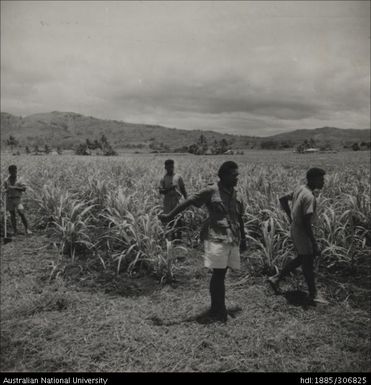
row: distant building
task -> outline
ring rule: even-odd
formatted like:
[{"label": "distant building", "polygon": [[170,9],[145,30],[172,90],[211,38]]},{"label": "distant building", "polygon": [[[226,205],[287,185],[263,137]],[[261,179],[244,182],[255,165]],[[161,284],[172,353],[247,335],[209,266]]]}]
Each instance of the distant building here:
[{"label": "distant building", "polygon": [[303,151],[305,153],[312,153],[319,152],[319,149],[317,148],[308,148]]}]

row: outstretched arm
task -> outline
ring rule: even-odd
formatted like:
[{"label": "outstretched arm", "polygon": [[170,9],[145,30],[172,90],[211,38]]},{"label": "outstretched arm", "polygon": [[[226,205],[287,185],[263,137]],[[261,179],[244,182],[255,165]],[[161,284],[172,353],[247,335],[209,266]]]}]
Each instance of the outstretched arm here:
[{"label": "outstretched arm", "polygon": [[164,222],[167,222],[172,220],[175,216],[183,211],[192,205],[192,203],[193,203],[191,199],[188,199],[186,200],[177,206],[172,210],[169,213],[165,214],[164,213],[159,215],[159,219]]},{"label": "outstretched arm", "polygon": [[292,222],[291,211],[289,204],[289,200],[290,202],[293,198],[293,194],[292,193],[284,196],[279,199],[282,209],[284,210],[288,217],[290,223]]},{"label": "outstretched arm", "polygon": [[18,190],[23,192],[26,191],[26,187],[24,185],[20,186],[14,185],[8,185],[6,190],[4,191],[11,190]]},{"label": "outstretched arm", "polygon": [[180,176],[179,181],[179,188],[184,198],[187,199],[187,194],[184,183],[182,178]]},{"label": "outstretched arm", "polygon": [[167,214],[161,214],[159,215],[159,219],[164,222],[170,221],[178,214],[186,209],[191,206],[201,207],[202,205],[207,203],[210,199],[210,195],[212,194],[212,189],[207,188],[192,196],[181,203],[171,211]]},{"label": "outstretched arm", "polygon": [[23,192],[26,191],[26,187],[24,186],[11,186],[9,187],[15,190],[18,190]]}]

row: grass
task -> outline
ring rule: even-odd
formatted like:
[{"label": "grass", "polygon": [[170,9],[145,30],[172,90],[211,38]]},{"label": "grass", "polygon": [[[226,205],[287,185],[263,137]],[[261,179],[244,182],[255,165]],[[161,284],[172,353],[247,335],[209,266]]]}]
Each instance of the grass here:
[{"label": "grass", "polygon": [[[243,311],[224,325],[219,323],[207,325],[187,321],[192,315],[196,315],[207,308],[209,302],[208,293],[209,274],[202,267],[200,256],[196,252],[186,260],[187,273],[178,275],[179,281],[172,286],[163,286],[148,277],[105,276],[92,266],[71,264],[64,272],[50,280],[51,267],[59,253],[49,246],[48,240],[39,234],[29,238],[23,237],[3,247],[1,270],[1,342],[1,371],[57,372],[69,371],[106,372],[227,372],[231,371],[254,372],[333,372],[366,372],[370,370],[370,354],[369,315],[367,309],[352,307],[349,302],[332,299],[330,305],[305,308],[289,304],[284,296],[274,296],[262,278],[249,273],[249,260],[244,259],[242,273],[227,276],[227,306],[237,303]],[[286,282],[287,288],[295,288],[299,280]]]},{"label": "grass", "polygon": [[[370,372],[370,271],[368,219],[370,215],[368,154],[360,152],[308,155],[279,152],[252,151],[234,158],[240,166],[239,190],[246,205],[245,226],[249,232],[250,246],[242,261],[242,271],[227,275],[227,306],[239,305],[243,310],[225,324],[202,325],[195,318],[210,305],[208,289],[210,275],[202,265],[201,250],[197,246],[198,227],[205,215],[201,209],[186,212],[184,237],[189,240],[186,251],[165,242],[164,230],[157,218],[160,203],[156,187],[167,155],[133,155],[115,158],[62,156],[58,157],[2,157],[1,174],[4,178],[8,164],[17,163],[20,175],[27,176],[30,187],[24,198],[27,215],[35,232],[31,237],[21,236],[7,245],[1,245],[1,371],[58,372],[74,371],[101,372],[215,372]],[[300,271],[284,282],[285,296],[275,296],[266,283],[266,274],[274,272],[274,265],[280,266],[292,253],[287,220],[277,204],[277,197],[293,188],[310,166],[324,167],[327,172],[326,188],[319,203],[321,225],[319,235],[324,252],[319,265],[318,284],[330,305],[308,306],[302,298],[303,278]],[[226,157],[196,157],[172,154],[191,194],[215,179],[217,167]]]},{"label": "grass", "polygon": [[[128,269],[133,272],[143,267],[167,280],[172,275],[171,266],[163,257],[167,249],[162,225],[157,217],[161,204],[158,192],[158,182],[163,170],[164,156],[149,155],[140,157],[130,156],[112,158],[67,156],[55,157],[4,157],[1,167],[2,176],[6,176],[6,166],[17,160],[20,174],[26,176],[29,188],[25,196],[25,204],[34,226],[44,229],[50,234],[62,253],[68,254],[72,260],[84,253],[100,260],[103,267],[114,259],[117,271]],[[321,166],[327,170],[326,186],[319,199],[321,218],[318,238],[325,255],[327,266],[341,267],[350,263],[355,268],[368,252],[371,244],[370,221],[371,216],[368,159],[366,153],[352,153],[349,159],[343,154],[300,155],[287,152],[250,152],[245,156],[236,156],[240,173],[238,191],[245,205],[244,222],[252,243],[260,249],[260,260],[266,272],[277,266],[281,267],[287,256],[286,251],[292,249],[289,237],[287,220],[278,203],[278,196],[292,190],[303,179],[308,166]],[[183,175],[189,194],[196,192],[215,179],[217,167],[226,157],[190,157],[185,155],[178,157],[177,170]],[[186,235],[192,243],[198,235],[199,227],[205,216],[204,210],[192,209],[185,214]]]}]

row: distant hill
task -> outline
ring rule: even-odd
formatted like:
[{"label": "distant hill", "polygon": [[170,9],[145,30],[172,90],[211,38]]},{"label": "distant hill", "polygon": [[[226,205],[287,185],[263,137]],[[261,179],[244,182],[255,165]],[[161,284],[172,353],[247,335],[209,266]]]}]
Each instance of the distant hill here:
[{"label": "distant hill", "polygon": [[328,142],[336,146],[344,143],[365,142],[370,142],[370,129],[341,129],[333,127],[321,127],[323,128],[309,129],[302,129],[284,133],[268,137],[270,140],[287,141],[289,140],[295,143],[300,143],[311,138],[317,143],[324,143]]},{"label": "distant hill", "polygon": [[104,120],[71,112],[55,112],[35,114],[24,117],[15,116],[5,112],[1,112],[1,145],[3,146],[10,135],[15,137],[21,146],[48,145],[53,147],[72,148],[89,138],[90,140],[99,139],[102,135],[106,136],[114,148],[123,148],[131,145],[142,144],[147,146],[153,142],[166,144],[172,149],[190,145],[197,142],[201,134],[205,136],[209,144],[225,139],[235,148],[258,147],[263,142],[272,141],[280,143],[288,142],[292,146],[296,145],[312,138],[319,144],[330,143],[335,146],[341,146],[346,143],[363,142],[370,142],[370,130],[341,129],[330,127],[326,127],[309,130],[298,130],[267,137],[255,137],[224,134],[212,131],[190,130],[184,130],[154,125],[136,124],[113,120]]},{"label": "distant hill", "polygon": [[255,139],[251,137],[223,134],[211,131],[191,130],[184,130],[154,125],[136,124],[113,120],[105,120],[70,112],[55,112],[36,114],[25,117],[17,117],[6,112],[1,112],[1,141],[3,145],[11,134],[23,145],[46,144],[68,148],[88,139],[98,139],[104,134],[116,148],[121,148],[131,144],[148,144],[152,142],[163,143],[171,148],[175,148],[196,143],[202,133],[210,144],[215,140],[219,141],[224,138],[229,142],[233,141],[235,146],[243,146],[246,141]]}]

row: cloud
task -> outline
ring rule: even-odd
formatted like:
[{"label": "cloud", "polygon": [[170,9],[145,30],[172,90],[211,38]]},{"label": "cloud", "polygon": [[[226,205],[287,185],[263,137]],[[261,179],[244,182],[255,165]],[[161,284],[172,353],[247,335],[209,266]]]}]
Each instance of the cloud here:
[{"label": "cloud", "polygon": [[72,111],[104,118],[165,125],[188,129],[199,128],[238,133],[261,135],[299,128],[312,128],[324,125],[359,128],[369,127],[370,82],[369,7],[368,2],[262,2],[203,3],[185,2],[170,3],[124,2],[52,2],[47,6],[43,3],[1,2],[1,78],[2,110],[23,115],[54,110]]}]

